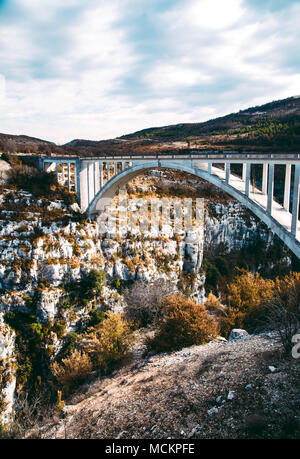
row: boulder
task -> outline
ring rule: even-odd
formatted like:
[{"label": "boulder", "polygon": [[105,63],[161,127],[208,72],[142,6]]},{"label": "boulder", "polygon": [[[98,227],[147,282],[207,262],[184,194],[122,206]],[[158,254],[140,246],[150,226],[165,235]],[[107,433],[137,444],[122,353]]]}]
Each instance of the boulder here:
[{"label": "boulder", "polygon": [[247,339],[249,336],[248,332],[246,330],[242,329],[232,329],[230,333],[228,341],[239,341]]}]

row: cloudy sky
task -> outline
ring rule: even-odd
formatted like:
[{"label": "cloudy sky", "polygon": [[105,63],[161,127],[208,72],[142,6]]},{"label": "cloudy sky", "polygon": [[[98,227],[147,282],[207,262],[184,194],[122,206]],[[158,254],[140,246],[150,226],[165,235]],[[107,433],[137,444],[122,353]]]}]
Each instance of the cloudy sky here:
[{"label": "cloudy sky", "polygon": [[55,0],[0,0],[0,132],[30,135],[62,143],[78,138],[98,140],[114,137],[148,127],[178,123],[202,121],[265,102],[300,94],[300,0]]}]

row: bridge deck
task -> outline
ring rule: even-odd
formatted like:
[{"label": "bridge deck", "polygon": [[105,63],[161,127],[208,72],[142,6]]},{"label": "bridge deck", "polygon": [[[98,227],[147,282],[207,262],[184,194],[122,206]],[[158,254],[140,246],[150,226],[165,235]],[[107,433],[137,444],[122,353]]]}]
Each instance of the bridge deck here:
[{"label": "bridge deck", "polygon": [[[285,228],[289,231],[291,231],[292,217],[292,213],[286,211],[283,206],[273,199],[272,216]],[[267,201],[268,197],[260,190],[256,187],[251,186],[250,189],[249,198],[266,210],[267,208]],[[230,184],[238,190],[243,193],[245,192],[245,182],[239,177],[230,173]],[[212,167],[212,173],[220,178],[220,179],[225,180],[225,171],[215,167]],[[300,240],[300,232],[297,230],[297,240]],[[300,230],[300,222],[299,220],[297,229]]]},{"label": "bridge deck", "polygon": [[222,162],[227,161],[240,163],[242,161],[251,161],[252,163],[273,162],[282,163],[286,164],[290,162],[294,163],[300,160],[300,153],[273,153],[251,152],[240,153],[232,151],[225,152],[211,151],[194,151],[190,154],[178,153],[143,155],[111,155],[83,157],[71,156],[36,156],[36,158],[48,162],[76,162],[76,160],[89,161],[111,161],[146,160],[172,160],[176,159],[181,160],[207,160],[211,162]]}]

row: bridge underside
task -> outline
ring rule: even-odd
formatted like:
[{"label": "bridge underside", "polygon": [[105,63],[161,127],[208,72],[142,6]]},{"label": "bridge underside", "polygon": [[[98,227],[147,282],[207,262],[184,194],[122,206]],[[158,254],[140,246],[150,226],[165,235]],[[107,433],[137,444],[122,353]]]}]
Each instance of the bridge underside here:
[{"label": "bridge underside", "polygon": [[[76,188],[82,210],[86,211],[89,216],[99,215],[123,186],[139,175],[157,168],[168,168],[188,173],[205,180],[224,191],[243,204],[271,229],[290,249],[300,260],[300,247],[299,234],[300,225],[298,220],[299,208],[300,169],[299,163],[295,161],[277,162],[272,159],[267,161],[255,160],[238,161],[235,156],[231,161],[223,161],[216,157],[212,160],[203,162],[196,159],[183,159],[149,160],[149,158],[128,161],[112,162],[93,160],[76,160]],[[283,206],[273,199],[274,179],[274,170],[275,164],[284,164],[286,168]],[[263,165],[262,182],[262,190],[251,185],[251,167],[252,163],[259,163]],[[231,173],[231,163],[242,164],[242,176],[240,177]],[[292,211],[290,214],[291,169],[294,164],[294,178]],[[224,170],[213,165],[217,163],[224,163]]]},{"label": "bridge underside", "polygon": [[[129,169],[117,175],[104,185],[91,202],[87,210],[88,215],[99,215],[123,186],[136,177],[155,168],[169,168],[189,173],[209,182],[221,189],[243,204],[251,211],[262,221],[283,241],[298,258],[300,258],[300,242],[291,234],[293,215],[278,203],[272,199],[271,206],[271,213],[267,212],[268,206],[268,194],[264,194],[259,188],[249,186],[248,195],[245,194],[245,181],[241,178],[232,174],[226,176],[226,172],[216,167],[212,167],[209,171],[203,163],[201,167],[185,165],[187,163],[179,164],[168,161],[164,165],[163,161],[157,161],[147,165],[143,164],[134,165]],[[297,220],[297,230],[300,230],[300,225]]]}]

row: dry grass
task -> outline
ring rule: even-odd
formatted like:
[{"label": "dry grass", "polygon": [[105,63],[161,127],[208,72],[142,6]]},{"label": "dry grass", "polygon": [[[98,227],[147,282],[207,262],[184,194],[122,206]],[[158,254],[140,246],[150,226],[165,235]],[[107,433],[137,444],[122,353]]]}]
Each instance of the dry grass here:
[{"label": "dry grass", "polygon": [[[196,346],[171,354],[158,355],[147,359],[139,359],[110,378],[96,381],[93,385],[87,386],[68,401],[70,413],[62,420],[44,428],[42,438],[115,438],[123,431],[122,438],[174,438],[187,438],[194,427],[200,423],[202,430],[195,435],[200,438],[299,438],[300,401],[299,397],[300,381],[300,365],[296,360],[283,358],[277,341],[266,336],[258,336],[242,342],[228,343],[212,342],[204,346]],[[215,414],[210,415],[206,412],[213,407],[219,408]],[[234,397],[231,401],[227,399],[229,391],[234,391]],[[272,374],[269,369],[270,364],[278,369]],[[250,383],[252,388],[245,389]],[[220,395],[221,401],[215,401]]]}]

